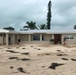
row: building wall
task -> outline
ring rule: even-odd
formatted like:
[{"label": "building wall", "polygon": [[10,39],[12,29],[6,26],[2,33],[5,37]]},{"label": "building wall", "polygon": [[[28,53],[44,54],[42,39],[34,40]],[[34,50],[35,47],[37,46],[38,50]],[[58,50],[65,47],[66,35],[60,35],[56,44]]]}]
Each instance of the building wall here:
[{"label": "building wall", "polygon": [[18,41],[18,34],[16,34],[15,37],[15,43],[19,42]]},{"label": "building wall", "polygon": [[62,36],[62,44],[64,40],[63,40],[65,36],[70,36],[68,37],[73,36],[73,39],[69,39],[71,38],[67,39],[66,38],[66,43],[67,45],[76,44],[76,35],[74,34],[66,34],[68,35],[64,34]]},{"label": "building wall", "polygon": [[6,44],[6,35],[3,36],[4,44]]},{"label": "building wall", "polygon": [[[17,35],[13,34],[9,34],[8,39],[9,42],[9,36],[10,38],[10,44],[15,44],[16,42],[16,37],[15,36]],[[3,44],[6,44],[6,34],[3,34]],[[13,35],[14,35],[14,36],[13,37]]]},{"label": "building wall", "polygon": [[30,35],[26,34],[20,34],[20,36],[19,36],[21,41],[28,41],[28,36]]},{"label": "building wall", "polygon": [[[13,34],[9,34],[9,36],[11,39],[11,43],[15,40],[15,43],[17,43],[19,37],[21,41],[21,43],[34,43],[34,44],[38,43],[36,44],[41,43],[39,44],[44,43],[42,44],[47,43],[49,43],[52,38],[52,34],[42,34],[44,38],[44,40],[40,41],[41,40],[36,41],[36,39],[34,42],[33,38],[33,34],[30,34],[31,40],[29,42],[29,34],[15,34],[15,38],[14,40],[13,38]],[[70,36],[69,35],[73,36],[73,39],[67,39],[66,42],[67,45],[76,44],[76,34],[62,34],[61,37],[61,41],[63,45],[64,41],[64,37],[66,36]],[[5,44],[6,42],[6,34],[2,34],[2,36],[0,36],[0,44]]]},{"label": "building wall", "polygon": [[50,41],[52,39],[52,35],[50,34],[43,34],[44,38],[44,41]]},{"label": "building wall", "polygon": [[2,41],[3,39],[3,44],[6,44],[6,34],[2,34],[2,39],[3,37]]},{"label": "building wall", "polygon": [[[10,43],[13,44],[15,39],[15,43],[17,43],[19,37],[21,41],[21,43],[23,43],[48,43],[52,37],[52,35],[46,34],[42,34],[44,38],[44,40],[43,41],[37,40],[39,41],[34,41],[33,38],[33,34],[30,34],[31,40],[30,42],[29,41],[29,34],[14,34],[14,36],[13,38],[13,34],[9,34],[10,39]],[[6,34],[2,34],[2,36],[0,36],[0,44],[4,44],[2,43],[6,44]]]},{"label": "building wall", "polygon": [[49,44],[51,42],[47,41],[21,41],[22,44],[44,44],[48,43]]},{"label": "building wall", "polygon": [[31,41],[33,41],[33,34],[31,34]]},{"label": "building wall", "polygon": [[[49,43],[51,38],[52,38],[52,35],[50,34],[42,34],[44,38],[45,39],[41,41],[39,40],[33,40],[33,36],[34,34],[30,34],[30,38],[31,37],[29,42],[29,34],[20,34],[21,43],[36,43],[34,44],[38,43],[42,44],[40,43]],[[36,35],[37,34],[35,34],[35,35]],[[40,35],[40,34],[39,33],[39,35]]]},{"label": "building wall", "polygon": [[[42,34],[42,35],[44,39],[43,41],[50,41],[52,39],[52,35],[50,34]],[[35,41],[33,39],[33,33],[31,36],[31,41]],[[38,41],[39,41],[39,40],[38,39]]]},{"label": "building wall", "polygon": [[0,44],[3,44],[3,36],[4,35],[0,34]]},{"label": "building wall", "polygon": [[[13,42],[13,34],[9,34],[10,40],[10,44],[14,43]],[[8,37],[8,39],[9,39],[9,38]]]}]

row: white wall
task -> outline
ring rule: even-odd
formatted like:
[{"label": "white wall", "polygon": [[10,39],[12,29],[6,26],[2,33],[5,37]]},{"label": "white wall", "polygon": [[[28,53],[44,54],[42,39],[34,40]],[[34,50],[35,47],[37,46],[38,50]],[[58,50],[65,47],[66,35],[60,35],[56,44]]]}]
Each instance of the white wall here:
[{"label": "white wall", "polygon": [[44,38],[44,41],[50,41],[52,39],[52,35],[50,34],[43,34]]},{"label": "white wall", "polygon": [[0,44],[3,44],[3,36],[0,36]]},{"label": "white wall", "polygon": [[20,40],[23,41],[28,41],[28,36],[30,35],[26,34],[20,34]]},{"label": "white wall", "polygon": [[65,36],[67,36],[72,35],[73,37],[73,39],[68,39],[66,40],[66,44],[69,45],[76,44],[76,34],[63,34],[62,37],[62,43]]}]

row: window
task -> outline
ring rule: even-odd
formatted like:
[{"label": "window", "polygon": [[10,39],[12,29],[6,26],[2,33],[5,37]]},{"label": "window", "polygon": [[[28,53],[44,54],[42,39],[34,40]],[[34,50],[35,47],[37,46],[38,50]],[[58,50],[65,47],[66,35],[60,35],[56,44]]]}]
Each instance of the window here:
[{"label": "window", "polygon": [[34,34],[33,36],[33,40],[40,40],[40,34]]},{"label": "window", "polygon": [[65,36],[65,39],[69,39],[69,36]]},{"label": "window", "polygon": [[75,38],[71,35],[70,34],[70,39],[74,39]]},{"label": "window", "polygon": [[63,38],[68,39],[74,39],[73,35],[67,35]]}]

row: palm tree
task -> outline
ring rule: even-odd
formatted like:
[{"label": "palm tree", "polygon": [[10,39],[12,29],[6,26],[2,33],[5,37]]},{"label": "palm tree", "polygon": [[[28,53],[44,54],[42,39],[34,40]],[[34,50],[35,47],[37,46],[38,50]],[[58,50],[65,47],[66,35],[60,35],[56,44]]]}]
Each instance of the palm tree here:
[{"label": "palm tree", "polygon": [[32,22],[27,22],[25,23],[29,26],[24,26],[23,28],[35,29],[38,29],[35,22],[31,21]]},{"label": "palm tree", "polygon": [[47,25],[43,24],[42,24],[38,26],[40,27],[38,28],[43,29],[47,29]]},{"label": "palm tree", "polygon": [[5,27],[2,29],[11,30],[15,30],[13,27],[9,26],[10,27]]}]

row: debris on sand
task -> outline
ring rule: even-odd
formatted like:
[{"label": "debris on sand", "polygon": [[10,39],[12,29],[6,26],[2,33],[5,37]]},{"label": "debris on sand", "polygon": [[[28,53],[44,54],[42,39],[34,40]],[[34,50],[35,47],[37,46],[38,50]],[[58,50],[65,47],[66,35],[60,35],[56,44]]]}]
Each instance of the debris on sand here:
[{"label": "debris on sand", "polygon": [[36,49],[38,48],[33,48]]},{"label": "debris on sand", "polygon": [[31,46],[29,47],[33,47],[35,46]]},{"label": "debris on sand", "polygon": [[24,49],[26,48],[21,48]]},{"label": "debris on sand", "polygon": [[51,66],[49,66],[50,69],[54,69],[55,71],[56,67],[63,65],[65,64],[53,63],[52,62]]},{"label": "debris on sand", "polygon": [[23,58],[20,60],[25,61],[31,60],[28,58]]},{"label": "debris on sand", "polygon": [[62,50],[57,50],[59,52]]},{"label": "debris on sand", "polygon": [[20,47],[15,47],[18,48]]},{"label": "debris on sand", "polygon": [[42,66],[43,69],[45,66]]},{"label": "debris on sand", "polygon": [[10,69],[13,69],[15,67],[11,66]]},{"label": "debris on sand", "polygon": [[20,68],[17,68],[17,70],[23,73],[25,73],[25,72],[22,67],[18,67]]},{"label": "debris on sand", "polygon": [[76,59],[71,58],[72,61],[76,61]]},{"label": "debris on sand", "polygon": [[18,60],[20,58],[16,57],[10,57],[8,58],[12,60],[13,59],[17,59]]},{"label": "debris on sand", "polygon": [[57,54],[57,56],[67,56],[67,54]]},{"label": "debris on sand", "polygon": [[51,55],[51,53],[47,53],[44,55]]},{"label": "debris on sand", "polygon": [[23,58],[21,59],[17,57],[9,57],[9,59],[13,60],[13,59],[25,61],[31,60],[28,58]]},{"label": "debris on sand", "polygon": [[8,47],[8,49],[12,49],[10,48]]},{"label": "debris on sand", "polygon": [[47,55],[48,56],[52,54],[50,53],[40,53],[42,54],[38,54],[38,56],[43,56]]},{"label": "debris on sand", "polygon": [[39,48],[34,48],[34,49],[38,50],[42,50]]},{"label": "debris on sand", "polygon": [[6,50],[7,52],[14,53],[18,53],[20,52],[16,52],[11,50]]},{"label": "debris on sand", "polygon": [[29,55],[29,52],[25,52],[27,53],[20,53],[24,55]]},{"label": "debris on sand", "polygon": [[37,50],[41,50],[39,47]]},{"label": "debris on sand", "polygon": [[70,59],[64,58],[60,58],[63,60],[68,60]]}]

